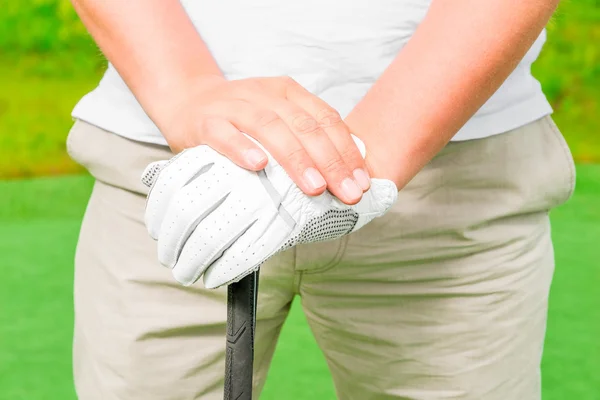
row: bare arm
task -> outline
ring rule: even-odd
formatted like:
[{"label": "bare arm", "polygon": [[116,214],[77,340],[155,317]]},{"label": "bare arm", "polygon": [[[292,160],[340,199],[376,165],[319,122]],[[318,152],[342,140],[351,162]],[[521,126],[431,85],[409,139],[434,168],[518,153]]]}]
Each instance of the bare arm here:
[{"label": "bare arm", "polygon": [[559,0],[433,0],[427,16],[408,43],[368,93],[345,120],[351,130],[365,141],[368,151],[367,165],[372,176],[390,178],[402,189],[417,173],[453,136],[504,82],[531,46],[555,10]]},{"label": "bare arm", "polygon": [[160,104],[153,99],[166,98],[185,87],[189,81],[199,74],[209,74],[222,76],[217,64],[182,7],[179,0],[134,0],[130,1],[116,0],[72,0],[73,5],[84,24],[106,57],[110,60],[148,114],[159,124],[162,113],[154,108]]},{"label": "bare arm", "polygon": [[176,151],[206,143],[244,168],[258,170],[263,168],[267,161],[264,152],[240,132],[247,133],[263,145],[283,167],[304,192],[310,195],[317,195],[328,189],[343,201],[352,204],[358,202],[369,185],[365,163],[351,137],[347,126],[336,111],[288,77],[256,78],[229,81],[224,78],[217,64],[178,0],[72,0],[78,14],[103,52],[115,67],[148,115],[158,127],[172,149]]}]

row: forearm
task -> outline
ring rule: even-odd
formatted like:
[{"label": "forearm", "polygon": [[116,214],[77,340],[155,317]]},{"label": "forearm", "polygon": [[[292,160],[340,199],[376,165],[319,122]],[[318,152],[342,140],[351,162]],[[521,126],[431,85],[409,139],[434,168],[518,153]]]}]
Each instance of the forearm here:
[{"label": "forearm", "polygon": [[[178,0],[71,0],[74,6],[84,24],[109,61],[112,63],[151,118],[155,119],[157,115],[167,115],[163,112],[157,112],[156,108],[164,106],[165,102],[155,100],[169,98],[174,92],[181,92],[192,78],[200,74],[221,75],[219,68]],[[154,121],[160,124],[164,121]]]},{"label": "forearm", "polygon": [[441,149],[503,83],[529,49],[555,10],[559,0],[434,0],[426,17],[409,42],[346,120],[351,130],[365,141],[369,153],[367,161],[372,176],[392,179],[400,189]]}]

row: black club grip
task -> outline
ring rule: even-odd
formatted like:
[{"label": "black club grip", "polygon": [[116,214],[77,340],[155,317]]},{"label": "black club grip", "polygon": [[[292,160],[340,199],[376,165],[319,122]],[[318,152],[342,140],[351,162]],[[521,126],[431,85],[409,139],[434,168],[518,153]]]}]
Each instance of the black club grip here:
[{"label": "black club grip", "polygon": [[254,355],[254,337],[256,318],[256,306],[258,287],[258,271],[244,277],[241,281],[228,285],[227,300],[227,329],[226,362],[224,393],[224,400],[252,400],[253,361]]}]

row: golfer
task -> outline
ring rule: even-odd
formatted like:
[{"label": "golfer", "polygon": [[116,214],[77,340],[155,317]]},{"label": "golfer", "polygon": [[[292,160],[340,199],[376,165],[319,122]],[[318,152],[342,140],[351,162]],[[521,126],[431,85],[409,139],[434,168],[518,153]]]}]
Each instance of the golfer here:
[{"label": "golfer", "polygon": [[[541,398],[540,369],[554,261],[548,212],[568,199],[574,188],[574,164],[567,145],[551,118],[552,110],[530,68],[546,42],[545,28],[559,0],[305,0],[301,1],[263,0],[72,0],[79,15],[110,64],[98,86],[80,100],[73,110],[74,124],[67,141],[69,154],[96,178],[80,232],[75,261],[74,375],[77,394],[81,400],[161,400],[222,399],[225,351],[226,285],[262,262],[255,350],[255,397],[261,393],[281,328],[297,295],[331,372],[338,398],[345,400],[393,399],[536,400]],[[151,194],[140,178],[153,162],[172,161],[150,171],[157,180]],[[324,221],[328,242],[313,228]],[[264,248],[253,264],[242,260]]]}]

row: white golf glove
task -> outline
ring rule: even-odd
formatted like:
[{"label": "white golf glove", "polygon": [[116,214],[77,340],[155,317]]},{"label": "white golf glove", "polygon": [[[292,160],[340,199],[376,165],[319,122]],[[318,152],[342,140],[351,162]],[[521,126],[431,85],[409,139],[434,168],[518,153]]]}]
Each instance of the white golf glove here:
[{"label": "white golf glove", "polygon": [[[269,155],[269,162],[264,170],[258,172],[246,171],[205,144],[185,150],[170,160],[150,164],[143,173],[142,181],[151,188],[146,202],[145,223],[151,237],[158,241],[158,258],[161,264],[171,269],[175,280],[186,286],[193,284],[203,275],[206,288],[216,288],[239,280],[258,269],[262,263],[274,254],[299,244],[335,239],[358,230],[373,219],[382,215],[390,208],[397,198],[397,188],[393,182],[383,179],[372,179],[371,186],[358,204],[351,206],[344,204],[327,191],[318,196],[306,196],[290,178],[281,166]],[[360,149],[364,158],[364,144],[358,138],[353,137]]]}]

